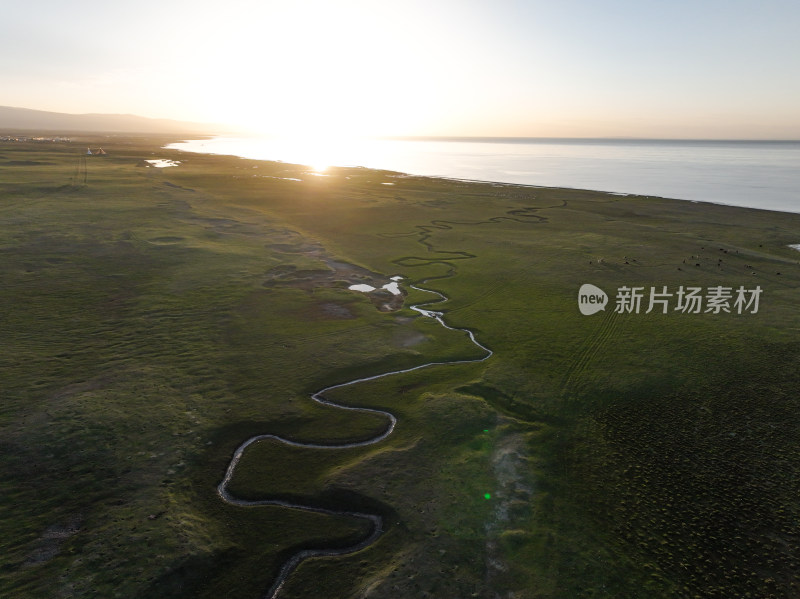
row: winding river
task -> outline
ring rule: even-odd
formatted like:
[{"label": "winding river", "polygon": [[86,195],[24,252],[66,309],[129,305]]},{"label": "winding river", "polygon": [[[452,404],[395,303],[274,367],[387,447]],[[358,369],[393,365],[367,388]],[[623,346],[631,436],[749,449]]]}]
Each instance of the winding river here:
[{"label": "winding river", "polygon": [[383,519],[380,515],[348,511],[339,511],[274,499],[244,500],[234,497],[228,490],[228,486],[243,455],[249,446],[264,440],[274,440],[289,446],[325,450],[352,448],[372,445],[378,443],[391,435],[397,422],[396,416],[387,411],[370,408],[348,406],[332,402],[324,397],[328,391],[390,376],[414,371],[438,365],[471,363],[485,361],[493,355],[492,351],[477,341],[470,329],[450,327],[444,320],[443,313],[420,307],[447,301],[447,297],[440,292],[411,285],[414,290],[435,294],[437,299],[408,307],[423,317],[435,319],[445,329],[466,333],[472,343],[486,353],[481,358],[440,362],[431,362],[408,368],[356,379],[323,388],[310,396],[312,400],[320,404],[354,412],[380,414],[388,420],[388,426],[383,432],[369,439],[351,443],[325,444],[304,443],[270,434],[256,435],[244,441],[235,451],[217,488],[217,493],[225,503],[239,507],[276,506],[338,516],[344,515],[369,521],[372,527],[370,534],[356,545],[338,549],[308,549],[297,552],[282,565],[277,577],[265,595],[265,599],[273,599],[277,597],[286,580],[303,560],[314,557],[347,555],[363,549],[375,542],[383,534]]}]

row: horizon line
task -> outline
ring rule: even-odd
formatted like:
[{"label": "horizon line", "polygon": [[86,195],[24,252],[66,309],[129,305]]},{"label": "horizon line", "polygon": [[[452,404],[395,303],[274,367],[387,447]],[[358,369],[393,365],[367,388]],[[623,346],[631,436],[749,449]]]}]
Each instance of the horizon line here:
[{"label": "horizon line", "polygon": [[655,141],[678,142],[791,142],[796,143],[800,142],[800,138],[749,138],[683,137],[677,138],[655,137],[619,136],[499,136],[486,135],[482,136],[468,135],[412,135],[404,136],[396,135],[394,136],[376,136],[372,139],[391,140],[449,141],[472,141],[481,142],[494,140],[503,141],[596,141]]}]

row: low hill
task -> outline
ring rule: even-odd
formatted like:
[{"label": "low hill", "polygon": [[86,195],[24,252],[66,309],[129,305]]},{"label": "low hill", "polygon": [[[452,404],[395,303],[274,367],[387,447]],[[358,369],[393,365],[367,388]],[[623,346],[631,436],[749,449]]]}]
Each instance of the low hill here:
[{"label": "low hill", "polygon": [[186,122],[166,119],[155,119],[132,115],[112,114],[72,114],[35,110],[23,108],[0,106],[0,130],[12,130],[16,131],[29,130],[53,132],[99,132],[152,133],[215,133],[224,129],[221,125]]}]

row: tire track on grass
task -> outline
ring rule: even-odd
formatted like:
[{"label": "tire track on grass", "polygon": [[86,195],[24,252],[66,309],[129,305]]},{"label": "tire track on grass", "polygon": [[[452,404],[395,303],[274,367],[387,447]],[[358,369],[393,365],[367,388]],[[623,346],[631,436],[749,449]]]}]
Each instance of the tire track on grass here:
[{"label": "tire track on grass", "polygon": [[565,398],[574,390],[576,381],[585,371],[592,360],[606,344],[618,327],[621,318],[614,310],[606,311],[600,325],[583,345],[583,347],[562,378],[561,386],[561,397]]}]

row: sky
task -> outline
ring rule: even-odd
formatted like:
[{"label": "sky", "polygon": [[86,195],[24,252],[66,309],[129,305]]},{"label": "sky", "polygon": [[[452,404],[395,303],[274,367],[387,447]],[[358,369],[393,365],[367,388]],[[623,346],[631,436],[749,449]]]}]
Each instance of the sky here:
[{"label": "sky", "polygon": [[0,105],[73,113],[118,113],[219,124],[255,133],[332,136],[473,136],[800,139],[800,3],[796,0],[402,0],[254,0],[139,0],[135,2],[27,0],[6,5],[0,25]]}]

